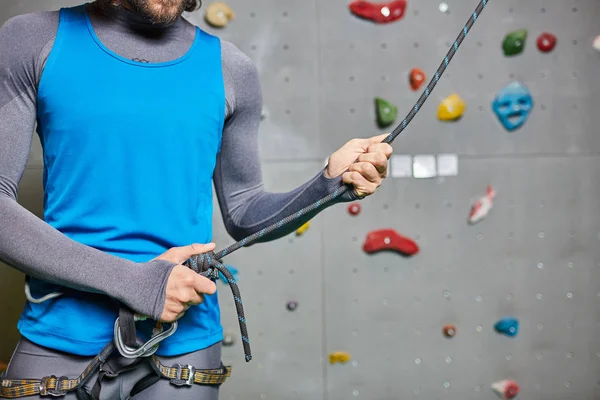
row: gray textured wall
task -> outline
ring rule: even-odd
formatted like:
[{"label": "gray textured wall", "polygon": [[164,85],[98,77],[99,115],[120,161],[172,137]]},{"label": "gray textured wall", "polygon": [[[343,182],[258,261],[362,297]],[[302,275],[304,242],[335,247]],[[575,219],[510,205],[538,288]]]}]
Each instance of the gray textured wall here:
[{"label": "gray textured wall", "polygon": [[[493,399],[489,384],[509,377],[521,383],[521,399],[600,399],[600,218],[598,214],[600,163],[600,115],[596,110],[600,100],[600,54],[592,49],[591,39],[599,33],[600,2],[596,0],[491,0],[433,95],[404,135],[395,141],[395,154],[459,154],[458,176],[432,179],[389,178],[375,196],[364,201],[362,215],[352,219],[341,206],[317,216],[307,234],[238,251],[225,260],[239,270],[254,357],[252,363],[244,363],[231,294],[221,285],[223,324],[238,337],[238,345],[224,350],[224,361],[234,365],[234,376],[223,388],[223,399],[370,399],[414,398]],[[326,156],[350,138],[375,134],[373,96],[381,96],[398,104],[402,115],[410,109],[419,95],[407,89],[407,72],[416,65],[431,76],[478,1],[448,0],[449,13],[440,13],[438,0],[410,0],[406,18],[389,26],[375,26],[348,15],[347,0],[273,1],[229,1],[238,16],[225,31],[210,30],[235,43],[256,62],[261,75],[268,118],[262,123],[260,144],[268,190],[289,190],[312,176]],[[514,78],[531,88],[536,104],[527,125],[511,135],[500,127],[489,107],[496,92]],[[0,358],[8,358],[17,337],[13,327],[23,303],[21,274],[0,266],[0,305],[5,328],[0,345]],[[364,255],[360,247],[368,231],[388,226],[416,239],[423,251],[409,260],[393,254]],[[20,202],[40,215],[41,209],[41,156],[37,141],[21,185]],[[465,224],[469,208],[489,183],[499,192],[493,209],[487,220],[473,227]],[[467,112],[459,123],[441,123],[434,117],[440,100],[457,91],[467,102]],[[0,21],[21,13],[78,3],[73,1],[6,0],[0,9]],[[524,27],[530,30],[524,55],[505,59],[499,47],[506,32]],[[493,333],[496,319],[513,315],[521,320],[521,332],[514,340]],[[543,55],[535,47],[536,36],[547,30],[559,37],[555,52]],[[353,360],[345,365],[328,365],[327,353],[348,350]],[[215,213],[215,239],[220,248],[232,242]],[[442,325],[455,322],[459,334],[449,341],[440,334]],[[285,309],[287,300],[297,300],[301,306],[292,314]],[[186,16],[203,28],[202,12]]]}]

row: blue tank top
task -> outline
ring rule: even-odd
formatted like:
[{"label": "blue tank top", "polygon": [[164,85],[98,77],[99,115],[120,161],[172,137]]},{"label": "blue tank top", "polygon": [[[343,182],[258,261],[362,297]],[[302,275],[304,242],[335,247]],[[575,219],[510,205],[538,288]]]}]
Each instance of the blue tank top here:
[{"label": "blue tank top", "polygon": [[[219,39],[197,28],[194,42],[186,54],[176,60],[160,63],[144,63],[124,58],[106,48],[95,34],[84,5],[61,9],[57,37],[44,69],[38,89],[38,132],[43,148],[44,220],[73,240],[119,257],[138,262],[149,261],[172,247],[211,242],[213,204],[212,179],[224,124],[225,96]],[[113,328],[120,306],[107,296],[67,290],[62,297],[40,304],[27,303],[17,326],[24,337],[43,346],[80,355],[96,355],[113,337]],[[205,348],[223,339],[219,307],[216,294],[205,298],[205,303],[190,308],[179,322],[177,332],[162,343],[157,354],[166,356],[177,355]],[[65,289],[37,279],[31,279],[32,296],[40,297],[50,292]],[[138,323],[140,337],[147,338],[154,325],[153,321]]]}]

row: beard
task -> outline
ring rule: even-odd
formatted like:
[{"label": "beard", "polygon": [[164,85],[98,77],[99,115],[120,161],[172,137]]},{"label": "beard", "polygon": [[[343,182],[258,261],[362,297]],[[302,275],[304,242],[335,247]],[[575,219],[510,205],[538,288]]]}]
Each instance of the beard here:
[{"label": "beard", "polygon": [[137,13],[150,20],[152,23],[162,25],[171,25],[180,17],[185,10],[186,6],[186,0],[128,0],[128,2]]}]

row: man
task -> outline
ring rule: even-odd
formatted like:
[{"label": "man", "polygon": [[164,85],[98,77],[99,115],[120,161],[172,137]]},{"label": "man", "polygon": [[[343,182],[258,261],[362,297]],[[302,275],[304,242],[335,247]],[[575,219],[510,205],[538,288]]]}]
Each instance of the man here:
[{"label": "man", "polygon": [[[205,33],[182,18],[183,11],[193,11],[201,6],[197,0],[99,0],[81,6],[13,17],[0,30],[0,259],[29,276],[32,297],[39,298],[56,291],[64,295],[41,303],[28,300],[18,324],[22,336],[7,370],[6,379],[37,378],[53,375],[76,378],[113,337],[113,327],[121,303],[152,320],[138,324],[138,335],[147,339],[156,321],[180,323],[176,333],[161,343],[156,355],[164,365],[184,364],[203,369],[220,368],[222,331],[215,284],[182,265],[193,255],[212,251],[211,234],[213,181],[227,232],[237,241],[317,201],[345,183],[353,186],[339,201],[350,201],[372,194],[386,176],[391,147],[381,143],[385,136],[352,140],[330,156],[328,166],[303,185],[288,193],[269,193],[264,190],[259,159],[257,136],[263,104],[257,70],[249,59],[233,45]],[[146,362],[111,379],[106,367],[85,385],[85,390],[102,399],[217,399],[219,387],[198,385],[180,388],[163,379],[147,387],[145,379],[154,373]],[[35,124],[44,150],[44,222],[17,204],[17,186],[25,169]],[[313,213],[265,238],[264,242],[287,235],[317,214]],[[114,364],[123,366],[116,354]],[[65,398],[76,398],[72,391]]]}]

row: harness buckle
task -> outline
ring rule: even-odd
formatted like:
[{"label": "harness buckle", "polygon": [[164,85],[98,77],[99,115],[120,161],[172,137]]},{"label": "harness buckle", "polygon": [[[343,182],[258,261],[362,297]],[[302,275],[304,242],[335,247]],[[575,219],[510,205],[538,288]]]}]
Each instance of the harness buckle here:
[{"label": "harness buckle", "polygon": [[[177,364],[172,367],[177,369],[177,374],[175,378],[170,380],[170,383],[176,386],[193,386],[196,372],[196,368],[190,365],[185,366],[181,364]],[[189,371],[187,380],[182,380],[183,371],[185,368]]]},{"label": "harness buckle", "polygon": [[[40,396],[62,397],[67,395],[68,390],[62,390],[62,382],[69,381],[69,378],[65,376],[58,377],[52,375],[42,378],[39,387],[39,392]],[[56,379],[56,384],[54,389],[48,388],[49,380],[52,379]]]}]

